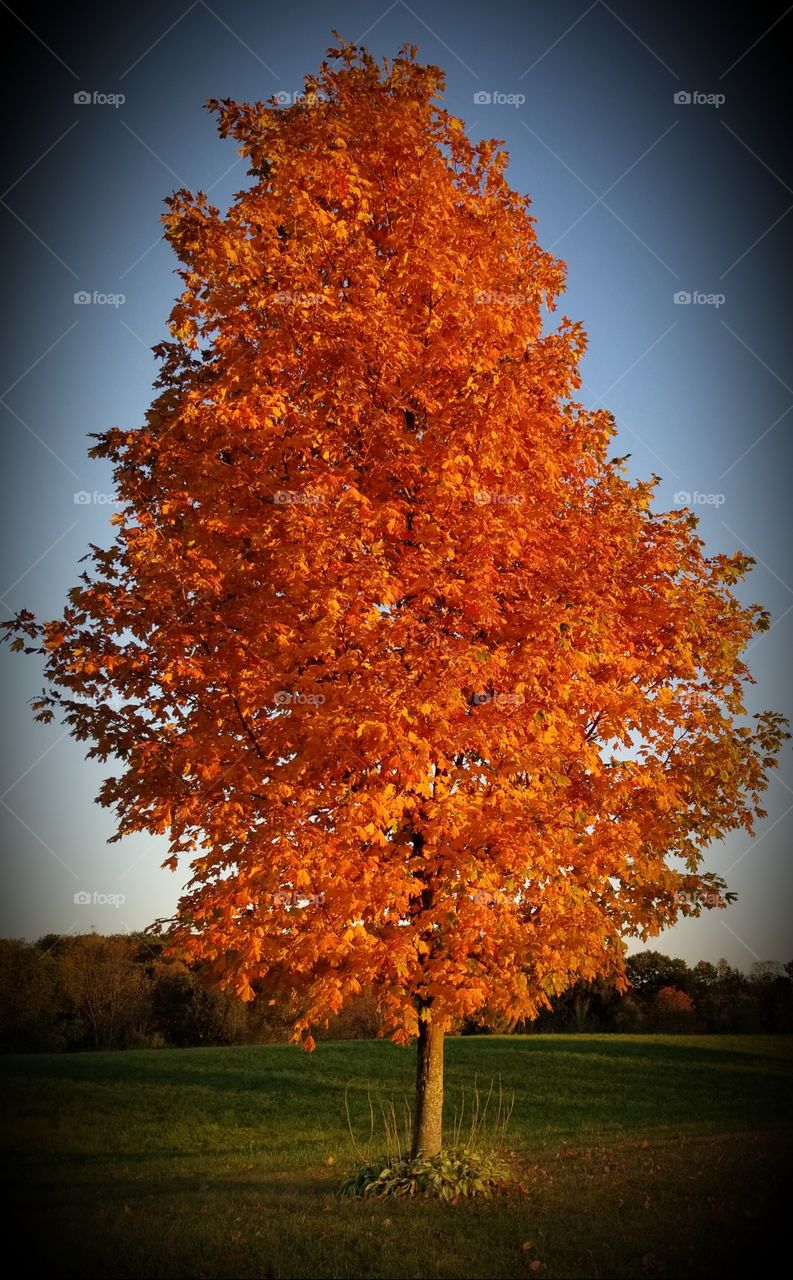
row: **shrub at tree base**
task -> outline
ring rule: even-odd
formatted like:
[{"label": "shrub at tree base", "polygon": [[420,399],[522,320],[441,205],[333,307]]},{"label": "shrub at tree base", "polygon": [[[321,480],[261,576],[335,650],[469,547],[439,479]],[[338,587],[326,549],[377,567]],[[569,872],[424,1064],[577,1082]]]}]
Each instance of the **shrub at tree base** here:
[{"label": "shrub at tree base", "polygon": [[489,1198],[511,1181],[512,1174],[504,1158],[495,1152],[478,1152],[464,1146],[445,1150],[433,1157],[386,1156],[372,1163],[362,1165],[354,1176],[343,1185],[341,1194],[366,1197],[410,1197],[424,1195],[449,1201],[477,1197]]}]

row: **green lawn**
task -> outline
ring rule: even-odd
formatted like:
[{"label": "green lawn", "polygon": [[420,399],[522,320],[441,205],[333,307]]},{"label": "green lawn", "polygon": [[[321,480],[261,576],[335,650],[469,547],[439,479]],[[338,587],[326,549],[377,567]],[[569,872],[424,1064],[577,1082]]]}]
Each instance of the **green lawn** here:
[{"label": "green lawn", "polygon": [[411,1091],[414,1051],[379,1042],[327,1043],[310,1056],[291,1046],[11,1057],[0,1058],[6,1153],[6,1203],[12,1210],[12,1233],[29,1269],[54,1277],[598,1277],[742,1275],[759,1271],[772,1238],[785,1239],[793,1107],[790,1088],[793,1041],[782,1037],[553,1037],[454,1038],[447,1043],[447,1115],[464,1091],[498,1076],[516,1099],[509,1135],[518,1179],[515,1191],[489,1203],[454,1205],[349,1201],[335,1193],[356,1162],[345,1116],[345,1088],[357,1133],[368,1131],[367,1087],[396,1099]]}]

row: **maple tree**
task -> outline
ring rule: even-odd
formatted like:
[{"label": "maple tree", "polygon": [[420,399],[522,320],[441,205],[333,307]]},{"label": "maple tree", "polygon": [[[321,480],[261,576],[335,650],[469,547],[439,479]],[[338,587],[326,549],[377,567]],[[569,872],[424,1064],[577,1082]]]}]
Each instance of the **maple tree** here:
[{"label": "maple tree", "polygon": [[184,283],[161,345],[157,395],[142,427],[102,433],[91,454],[113,461],[120,507],[114,544],[95,547],[60,619],[41,623],[25,610],[9,625],[16,645],[45,654],[46,687],[34,707],[44,721],[58,712],[95,759],[117,762],[98,799],[118,812],[118,836],[140,830],[168,834],[170,867],[189,857],[193,876],[180,902],[175,934],[180,949],[248,999],[263,989],[294,1001],[296,1037],[312,1048],[311,1029],[362,989],[374,989],[386,1031],[399,1041],[419,1037],[414,1149],[431,1155],[440,1148],[444,1033],[464,1015],[529,1019],[572,983],[604,977],[624,986],[625,937],[648,938],[676,919],[725,902],[725,882],[702,868],[703,847],[739,827],[751,832],[785,724],[774,712],[747,719],[745,645],[769,620],[760,606],[742,606],[732,589],[753,562],[743,554],[707,556],[691,512],[654,510],[655,478],[634,483],[610,452],[615,420],[576,401],[585,336],[580,322],[547,323],[564,283],[564,264],[539,247],[527,199],[507,185],[505,152],[495,140],[474,143],[440,103],[444,76],[408,48],[381,66],[364,50],[342,43],[291,106],[211,102],[222,135],[235,138],[253,179],[225,213],[183,189],[170,197],[164,223]]}]

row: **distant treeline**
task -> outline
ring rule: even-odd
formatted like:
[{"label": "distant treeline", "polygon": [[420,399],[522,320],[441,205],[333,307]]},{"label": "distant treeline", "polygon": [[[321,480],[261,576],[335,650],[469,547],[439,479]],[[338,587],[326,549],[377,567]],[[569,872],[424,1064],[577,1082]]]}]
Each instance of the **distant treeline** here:
[{"label": "distant treeline", "polygon": [[[0,1052],[13,1052],[219,1045],[287,1041],[295,1015],[266,994],[248,1004],[206,982],[199,971],[164,953],[165,939],[142,935],[45,936],[33,944],[0,938]],[[586,1032],[659,1033],[793,1033],[793,963],[757,962],[747,975],[723,961],[693,965],[651,950],[628,958],[629,992],[620,995],[604,983],[579,984],[561,996],[533,1022],[511,1028],[497,1021],[486,1024],[466,1022],[456,1028],[457,1034]],[[317,1039],[372,1038],[379,1030],[374,997],[366,994],[353,1000]]]}]

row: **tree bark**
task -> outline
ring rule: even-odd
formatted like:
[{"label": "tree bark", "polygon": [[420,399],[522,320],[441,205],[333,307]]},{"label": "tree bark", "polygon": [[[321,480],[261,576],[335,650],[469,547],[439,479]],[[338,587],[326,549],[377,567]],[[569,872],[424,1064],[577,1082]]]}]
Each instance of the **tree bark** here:
[{"label": "tree bark", "polygon": [[431,1158],[440,1152],[442,1141],[442,1119],[444,1090],[443,1073],[444,1051],[444,1031],[430,1023],[420,1019],[417,1053],[416,1099],[413,1126],[412,1156],[423,1155]]}]

